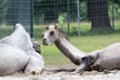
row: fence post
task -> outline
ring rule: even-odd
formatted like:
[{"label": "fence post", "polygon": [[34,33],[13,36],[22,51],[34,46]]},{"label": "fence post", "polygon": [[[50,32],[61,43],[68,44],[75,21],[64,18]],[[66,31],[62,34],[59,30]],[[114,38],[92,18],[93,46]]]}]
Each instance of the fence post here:
[{"label": "fence post", "polygon": [[13,30],[15,30],[16,18],[16,2],[17,1],[13,0],[14,8],[14,17],[13,26]]},{"label": "fence post", "polygon": [[69,5],[70,1],[68,0],[67,1],[67,14],[68,26],[68,36],[70,33],[70,17],[69,19],[70,15],[69,17],[70,13],[69,15],[70,11],[70,6]]},{"label": "fence post", "polygon": [[32,39],[33,37],[33,13],[34,5],[33,7],[34,3],[33,0],[29,0],[31,1],[30,4],[30,14],[31,12],[30,16],[31,20],[30,18],[30,35]]},{"label": "fence post", "polygon": [[113,32],[114,30],[114,0],[112,0],[112,20]]},{"label": "fence post", "polygon": [[80,10],[79,7],[80,9],[79,0],[77,0],[77,8],[78,20],[78,36],[80,36]]}]

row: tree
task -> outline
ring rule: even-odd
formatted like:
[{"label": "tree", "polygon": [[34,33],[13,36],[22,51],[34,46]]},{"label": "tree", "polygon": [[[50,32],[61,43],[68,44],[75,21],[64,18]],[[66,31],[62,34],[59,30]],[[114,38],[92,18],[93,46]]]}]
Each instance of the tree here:
[{"label": "tree", "polygon": [[[57,0],[39,0],[41,1],[35,0],[34,2],[35,4],[39,4],[40,5],[36,5],[34,6],[35,12],[35,14],[36,16],[44,14],[43,15],[44,17],[44,21],[47,22],[55,22],[58,17],[58,11],[59,11],[58,7]],[[40,9],[39,11],[37,10]],[[47,4],[46,5],[46,3],[47,3]],[[37,15],[37,14],[38,14],[38,15]]]},{"label": "tree", "polygon": [[[39,18],[42,17],[44,20],[44,22],[57,22],[58,17],[60,14],[67,13],[67,8],[68,4],[67,6],[67,0],[34,0],[35,5],[34,6],[35,13],[34,14],[36,18],[37,16],[37,19],[35,21]],[[71,10],[75,10],[76,9],[76,5],[75,0],[70,0],[70,4],[69,2],[70,7],[70,15],[74,14],[78,11],[71,11]]]},{"label": "tree", "polygon": [[111,30],[112,28],[110,24],[109,16],[108,15],[108,11],[107,0],[87,0],[87,4],[88,14],[89,19],[91,22],[92,29],[91,27],[91,29],[92,31],[97,29],[106,30]]}]

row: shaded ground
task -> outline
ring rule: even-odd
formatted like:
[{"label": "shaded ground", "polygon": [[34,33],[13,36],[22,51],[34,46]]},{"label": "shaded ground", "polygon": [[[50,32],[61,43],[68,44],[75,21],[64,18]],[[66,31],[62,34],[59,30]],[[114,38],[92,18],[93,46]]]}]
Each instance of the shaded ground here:
[{"label": "shaded ground", "polygon": [[74,74],[70,72],[60,72],[56,73],[48,72],[43,72],[43,74],[39,75],[30,75],[19,73],[17,73],[13,75],[2,77],[0,77],[0,80],[120,80],[120,71],[116,70],[112,71],[111,72],[106,74],[103,72],[98,72],[96,71],[86,72],[82,74],[84,75]]}]

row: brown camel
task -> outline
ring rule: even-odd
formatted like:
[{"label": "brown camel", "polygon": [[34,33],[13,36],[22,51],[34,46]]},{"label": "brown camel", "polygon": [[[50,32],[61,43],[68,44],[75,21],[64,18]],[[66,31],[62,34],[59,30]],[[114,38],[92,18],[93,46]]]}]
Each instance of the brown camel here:
[{"label": "brown camel", "polygon": [[109,46],[101,50],[94,51],[88,54],[78,49],[71,44],[66,38],[66,35],[65,37],[63,33],[58,27],[58,25],[51,25],[46,27],[44,32],[43,35],[43,44],[46,46],[52,43],[54,43],[59,50],[75,64],[80,66],[74,70],[76,71],[74,72],[79,72],[81,73],[85,71],[86,70],[93,70],[102,71],[107,70],[120,69],[120,43],[116,43]]}]

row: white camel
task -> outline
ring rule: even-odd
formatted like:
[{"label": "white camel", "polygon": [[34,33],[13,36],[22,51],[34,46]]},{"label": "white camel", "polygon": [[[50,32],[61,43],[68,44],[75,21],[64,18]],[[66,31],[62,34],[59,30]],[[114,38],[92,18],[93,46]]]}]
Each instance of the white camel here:
[{"label": "white camel", "polygon": [[21,24],[20,25],[19,23],[15,25],[15,29],[13,33],[11,35],[4,38],[0,40],[0,76],[4,76],[16,73],[16,72],[23,71],[24,73],[31,74],[40,74],[42,71],[44,67],[44,62],[42,56],[33,49],[33,45],[31,41],[31,39],[28,33]]},{"label": "white camel", "polygon": [[51,25],[46,27],[43,33],[43,44],[47,46],[48,45],[54,43],[59,50],[75,64],[80,66],[79,67],[75,69],[76,74],[77,73],[79,72],[81,73],[85,71],[86,70],[93,70],[102,71],[107,70],[120,69],[120,43],[115,43],[105,48],[100,50],[94,51],[88,54],[78,49],[69,42],[64,35],[63,32],[62,33],[58,27],[58,25]]}]

